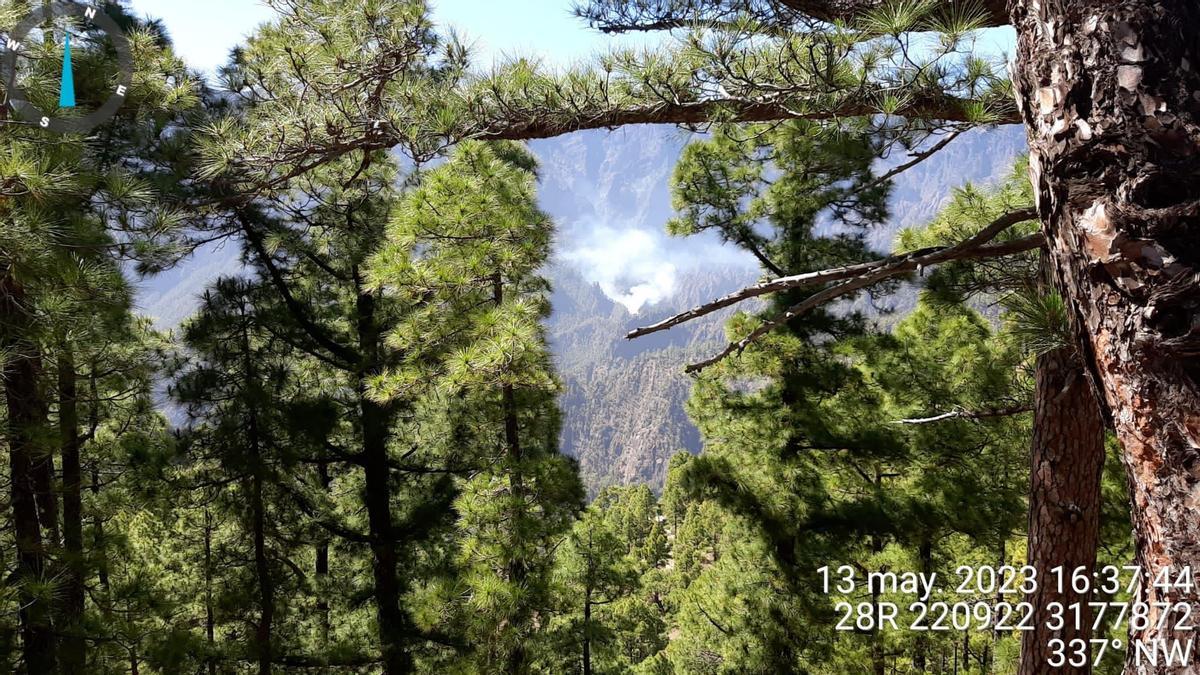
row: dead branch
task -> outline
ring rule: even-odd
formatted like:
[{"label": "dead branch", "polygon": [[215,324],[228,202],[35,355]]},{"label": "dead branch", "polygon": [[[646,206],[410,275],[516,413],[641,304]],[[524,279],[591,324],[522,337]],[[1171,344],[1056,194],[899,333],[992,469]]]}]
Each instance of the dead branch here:
[{"label": "dead branch", "polygon": [[[684,372],[696,373],[723,360],[733,354],[740,354],[750,345],[772,330],[790,321],[803,316],[825,304],[887,279],[902,275],[926,266],[956,260],[982,259],[1012,255],[1036,249],[1044,245],[1045,239],[1040,233],[1008,242],[981,245],[979,241],[985,233],[999,227],[1001,221],[997,221],[980,233],[953,247],[926,250],[864,264],[869,267],[867,271],[815,293],[771,320],[766,321],[744,338],[727,346],[723,351],[711,358],[688,366]],[[728,301],[731,296],[687,312],[689,318],[681,319],[674,317],[652,327],[631,333],[628,339],[661,330],[719,309],[716,304],[730,305],[741,300]],[[745,290],[737,294],[752,297],[771,291],[747,294]],[[983,241],[992,238],[1005,228],[1001,228]],[[809,286],[809,282],[784,287]]]},{"label": "dead branch", "polygon": [[1009,255],[1038,248],[1044,241],[1040,234],[1011,242],[992,245],[991,241],[1008,228],[1037,217],[1033,208],[1024,208],[1005,213],[973,236],[953,246],[929,248],[892,256],[874,261],[784,277],[757,284],[671,317],[661,322],[632,331],[625,337],[633,339],[671,328],[749,299],[784,290],[824,284],[839,281],[846,281],[813,296],[809,300],[833,293],[815,305],[890,278],[931,266],[955,260],[977,259]]},{"label": "dead branch", "polygon": [[1012,416],[1032,412],[1033,408],[1029,405],[1023,405],[1006,408],[978,411],[973,411],[960,409],[924,418],[914,418],[895,420],[892,424],[907,425],[917,425],[933,423],[956,419],[979,420]]}]

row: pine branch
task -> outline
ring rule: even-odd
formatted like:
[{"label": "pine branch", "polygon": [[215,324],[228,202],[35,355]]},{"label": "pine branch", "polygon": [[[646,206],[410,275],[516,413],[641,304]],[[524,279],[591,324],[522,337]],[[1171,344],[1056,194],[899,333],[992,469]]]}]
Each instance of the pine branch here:
[{"label": "pine branch", "polygon": [[[800,14],[824,21],[835,22],[847,22],[887,6],[892,0],[777,0],[778,3]],[[985,26],[990,27],[1009,25],[1010,21],[1006,0],[941,0],[936,2],[934,12],[948,13],[965,8],[972,10],[980,10]]]},{"label": "pine branch", "polygon": [[[793,119],[821,120],[876,115],[881,113],[879,104],[868,97],[854,97],[832,106],[799,106],[785,98],[775,97],[750,98],[725,97],[689,102],[661,102],[627,106],[615,105],[589,110],[580,115],[549,115],[532,110],[525,115],[514,115],[485,120],[469,131],[467,136],[489,140],[528,140],[554,137],[581,130],[608,129],[637,124],[666,124],[698,127],[721,119],[743,123],[769,122]],[[915,98],[889,113],[897,117],[969,123],[976,123],[969,101],[950,96],[926,96]],[[1015,124],[1020,122],[1014,108],[1008,108],[994,121],[998,124]]]},{"label": "pine branch", "polygon": [[753,298],[784,290],[818,285],[838,281],[846,282],[826,290],[827,297],[820,293],[809,298],[825,297],[818,304],[890,278],[938,264],[956,260],[977,259],[1010,255],[1039,247],[1044,242],[1041,234],[1010,242],[987,246],[998,236],[1013,225],[1037,218],[1033,208],[1024,208],[1006,213],[969,238],[953,246],[929,248],[892,256],[874,261],[784,277],[756,284],[669,318],[661,322],[632,331],[625,338],[634,339],[668,329]]},{"label": "pine branch", "polygon": [[909,161],[903,163],[876,177],[862,189],[867,190],[874,188],[890,180],[921,163],[941,150],[971,127],[963,126],[947,132],[942,139],[927,148],[911,153]]},{"label": "pine branch", "polygon": [[[802,97],[763,96],[759,97],[716,97],[695,101],[667,100],[636,104],[621,100],[593,101],[573,109],[548,107],[497,111],[476,111],[468,123],[452,133],[454,140],[533,140],[557,137],[578,131],[605,129],[612,130],[629,125],[652,124],[699,128],[722,120],[743,123],[775,122],[800,119],[823,120],[880,115],[884,113],[876,97],[884,97],[883,91],[851,97],[833,104],[804,102]],[[311,139],[271,154],[259,155],[247,154],[231,162],[231,167],[245,182],[238,194],[262,193],[288,185],[291,180],[332,162],[353,151],[369,152],[409,146],[415,139],[384,121],[375,119],[356,131],[350,127],[341,129],[337,137],[326,140]],[[891,117],[931,120],[979,125],[976,101],[949,96],[932,94],[910,98],[904,105],[886,112]],[[1014,106],[999,105],[989,123],[1008,125],[1021,123]],[[280,173],[260,178],[262,167],[289,167]]]},{"label": "pine branch", "polygon": [[291,315],[310,338],[326,349],[335,357],[352,368],[362,360],[355,350],[339,342],[311,318],[306,307],[296,299],[278,267],[265,247],[260,233],[246,221],[245,216],[239,216],[248,242],[266,271],[272,283],[280,294]]},{"label": "pine branch", "polygon": [[[585,6],[577,8],[576,15],[588,21],[592,27],[604,33],[649,32],[687,28],[700,24],[711,26],[733,23],[738,17],[749,17],[767,29],[783,31],[812,19],[828,22],[847,22],[883,7],[890,0],[729,0],[705,2],[690,2],[678,0],[661,0],[657,2],[622,0],[594,0]],[[966,1],[962,0],[937,2],[933,11],[945,13],[964,8],[980,11],[984,26],[992,27],[1006,25],[1010,22],[1005,0]]]},{"label": "pine branch", "polygon": [[[213,124],[205,133],[204,170],[207,175],[228,175],[239,193],[267,193],[287,186],[293,179],[351,153],[398,148],[417,163],[434,159],[450,146],[465,140],[526,140],[553,137],[577,131],[645,124],[667,124],[693,128],[719,123],[749,123],[871,117],[972,126],[1020,123],[1005,76],[959,48],[957,37],[988,23],[985,11],[970,2],[865,0],[795,1],[793,5],[774,0],[713,0],[712,4],[680,0],[596,0],[580,13],[598,26],[609,17],[657,17],[670,22],[698,19],[675,44],[649,50],[617,50],[564,72],[546,70],[530,59],[515,59],[487,77],[469,74],[464,54],[448,61],[445,77],[430,77],[414,55],[427,36],[420,31],[382,38],[356,63],[347,64],[318,55],[286,67],[295,54],[284,48],[264,51],[243,67],[240,90],[253,105],[244,119]],[[912,31],[941,33],[955,37],[930,54],[916,58],[900,35]],[[372,30],[374,19],[352,13],[348,18]],[[303,18],[308,10],[297,6],[287,13]],[[832,25],[829,16],[855,20]]]}]

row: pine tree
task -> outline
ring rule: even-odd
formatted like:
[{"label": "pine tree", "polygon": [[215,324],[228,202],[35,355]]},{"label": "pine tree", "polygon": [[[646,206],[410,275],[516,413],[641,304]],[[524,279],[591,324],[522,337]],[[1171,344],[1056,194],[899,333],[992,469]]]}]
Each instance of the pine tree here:
[{"label": "pine tree", "polygon": [[288,367],[276,350],[264,338],[254,306],[256,287],[234,280],[225,280],[205,296],[199,315],[187,326],[185,342],[197,362],[175,381],[174,397],[188,406],[190,416],[196,420],[186,447],[198,471],[197,481],[214,493],[213,506],[233,513],[244,539],[230,563],[253,570],[252,595],[256,597],[257,616],[245,622],[255,627],[246,654],[257,662],[258,673],[271,673],[278,642],[275,625],[281,591],[280,569],[291,553],[287,542],[297,537],[286,529],[299,515],[279,487],[279,475],[297,470],[297,458],[285,448],[287,420],[278,392],[290,382]]},{"label": "pine tree", "polygon": [[538,650],[537,624],[548,621],[550,571],[556,547],[568,528],[583,497],[575,463],[556,453],[559,433],[558,391],[541,322],[548,312],[547,285],[537,272],[548,260],[552,223],[536,206],[533,156],[518,145],[467,143],[457,147],[447,163],[422,175],[420,185],[403,198],[388,228],[388,239],[375,258],[370,277],[411,309],[387,339],[403,358],[376,382],[376,396],[419,399],[418,417],[429,426],[421,451],[438,453],[456,464],[475,467],[461,485],[454,507],[457,516],[459,577],[448,581],[444,591],[465,599],[458,611],[461,630],[479,672],[527,673]]},{"label": "pine tree", "polygon": [[[690,410],[706,439],[706,454],[672,475],[695,499],[723,505],[724,514],[689,509],[682,531],[706,522],[718,535],[700,549],[712,562],[695,567],[682,585],[701,611],[692,619],[698,651],[686,655],[680,644],[671,658],[696,665],[710,658],[749,671],[789,670],[817,662],[832,647],[839,658],[867,660],[876,673],[886,669],[884,654],[905,654],[914,661],[928,660],[932,645],[874,633],[862,638],[834,638],[813,570],[834,560],[868,570],[900,566],[932,568],[934,558],[971,555],[995,565],[1019,536],[1020,428],[1001,420],[981,429],[965,421],[937,430],[893,424],[915,412],[952,406],[984,406],[1017,395],[1008,374],[1018,363],[1014,350],[990,345],[991,335],[979,318],[919,312],[903,322],[918,334],[869,337],[861,315],[817,311],[793,319],[733,362],[722,362],[699,380]],[[869,167],[880,140],[863,127],[793,123],[762,133],[725,132],[689,148],[676,172],[677,234],[711,229],[754,253],[769,274],[842,265],[871,257],[862,242],[862,227],[886,217],[887,182],[874,178]],[[772,597],[746,591],[747,569],[754,569],[782,589]],[[959,455],[987,447],[975,461],[995,464],[990,470],[958,472]],[[797,289],[777,299],[767,316],[804,302],[811,291]],[[956,532],[982,543],[951,552],[940,543]],[[747,331],[753,320],[743,315],[731,322],[731,332]],[[757,599],[753,609],[726,605],[732,597]],[[835,225],[826,236],[817,235],[816,224],[829,216]],[[944,372],[946,354],[965,359]],[[755,549],[767,557],[753,564]],[[972,494],[978,505],[963,507]]]},{"label": "pine tree", "polygon": [[[421,134],[411,120],[410,95],[432,80],[413,80],[385,67],[357,83],[363,92],[378,92],[377,105],[357,122],[343,116],[322,135],[288,133],[288,125],[259,125],[250,134],[219,136],[238,150],[209,154],[247,158],[237,169],[259,181],[288,180],[305,172],[305,162],[320,164],[352,151],[398,145],[425,148],[436,139],[479,136],[512,139],[547,137],[579,129],[638,123],[700,124],[716,120],[752,122],[884,114],[905,119],[915,129],[935,127],[949,134],[904,165],[913,166],[970,125],[1024,122],[1031,139],[1039,212],[1048,236],[1008,248],[988,244],[996,232],[943,251],[923,262],[945,262],[946,256],[998,257],[1046,245],[1073,324],[1074,340],[1088,359],[1090,378],[1115,419],[1129,420],[1117,429],[1132,476],[1141,476],[1134,499],[1142,556],[1157,571],[1172,564],[1158,552],[1184,549],[1196,532],[1164,527],[1186,503],[1192,480],[1176,470],[1181,489],[1164,492],[1152,478],[1160,465],[1183,466],[1194,435],[1187,411],[1195,408],[1196,388],[1184,364],[1193,351],[1191,308],[1176,287],[1194,285],[1189,253],[1174,234],[1177,220],[1186,219],[1190,193],[1172,178],[1189,172],[1188,152],[1161,154],[1165,132],[1172,147],[1191,148],[1189,87],[1169,85],[1189,76],[1194,47],[1178,29],[1194,11],[1184,2],[1162,7],[1154,3],[1072,5],[1016,2],[1010,14],[998,3],[789,2],[765,4],[673,2],[649,3],[616,1],[591,4],[585,16],[606,30],[665,30],[698,23],[702,30],[672,53],[618,54],[591,71],[550,77],[522,60],[494,78],[470,81],[462,97],[442,96],[432,134]],[[963,42],[977,28],[1007,25],[1017,27],[1019,47],[1014,69],[1021,110],[1007,104],[1007,84],[985,60],[972,55]],[[898,273],[912,261],[888,261],[854,270],[826,271],[791,284],[842,283],[824,288],[820,300],[849,294]],[[1107,148],[1109,132],[1129,141],[1124,171],[1115,171]],[[783,322],[769,322],[724,353],[732,355]],[[1125,240],[1154,241],[1144,254],[1119,251]],[[1105,196],[1076,205],[1067,196],[1089,191]],[[1087,247],[1086,230],[1106,231],[1098,247]],[[1092,100],[1095,81],[1106,90],[1077,111],[1075,101]],[[1138,428],[1169,429],[1146,441]],[[930,49],[922,49],[921,35],[938,34]],[[1076,170],[1082,160],[1093,168],[1084,176]],[[281,99],[280,113],[300,105]],[[770,291],[747,288],[746,298]],[[1153,404],[1164,390],[1168,405]]]},{"label": "pine tree", "polygon": [[[698,381],[689,410],[706,441],[705,455],[689,464],[683,482],[692,486],[693,499],[711,498],[732,515],[713,524],[722,546],[708,550],[716,562],[712,570],[693,572],[711,595],[744,594],[747,578],[731,571],[750,567],[756,550],[768,558],[753,564],[764,581],[777,587],[778,601],[760,593],[753,594],[757,606],[737,625],[727,612],[740,613],[728,606],[706,607],[711,601],[697,600],[696,626],[709,626],[704,651],[724,641],[759,643],[735,667],[757,672],[797,669],[807,656],[799,652],[827,610],[812,577],[822,561],[858,555],[839,539],[868,547],[870,538],[879,545],[893,528],[882,504],[869,511],[841,537],[818,535],[820,520],[838,518],[827,511],[830,465],[842,461],[825,456],[849,453],[843,464],[873,474],[900,450],[898,441],[862,420],[861,409],[830,404],[833,391],[846,401],[864,397],[860,376],[832,352],[834,342],[864,333],[862,316],[819,313],[789,324],[787,332],[772,337],[773,351],[749,353],[731,369]],[[680,217],[670,225],[674,233],[685,234],[711,229],[757,256],[769,274],[851,263],[871,257],[864,241],[865,228],[886,218],[887,183],[874,180],[870,166],[876,151],[867,127],[851,123],[842,127],[795,121],[775,128],[751,129],[721,128],[712,140],[693,143],[685,152],[672,182]],[[828,237],[816,232],[822,218],[831,218],[841,227]],[[743,315],[731,322],[731,331],[742,331],[751,318]],[[732,645],[713,656],[722,659],[745,650]],[[799,293],[777,299],[778,306],[792,305],[802,297]],[[857,489],[878,492],[875,477]],[[761,383],[749,389],[738,383],[756,380]],[[853,473],[840,480],[859,481]]]},{"label": "pine tree", "polygon": [[572,672],[576,673],[623,672],[652,657],[665,646],[665,624],[661,615],[648,599],[647,576],[666,563],[665,541],[657,541],[657,504],[647,488],[609,488],[602,492],[576,522],[568,539],[559,550],[555,568],[555,588],[559,613],[551,628],[554,650],[548,650],[542,660],[543,672]]},{"label": "pine tree", "polygon": [[[151,183],[136,174],[151,176],[162,166],[154,140],[191,101],[189,80],[160,37],[139,26],[114,4],[113,8],[131,32],[139,72],[178,75],[176,85],[152,75],[129,101],[127,111],[108,124],[109,141],[117,128],[129,136],[108,144],[97,138],[48,138],[42,130],[15,123],[5,125],[4,189],[1,204],[5,229],[0,244],[0,303],[4,308],[5,388],[9,411],[9,443],[13,492],[13,518],[21,555],[17,579],[22,597],[24,667],[31,672],[84,672],[86,644],[81,634],[85,606],[81,453],[74,355],[94,334],[66,328],[88,311],[103,316],[122,312],[124,285],[110,253],[125,253],[139,246],[148,254],[154,248],[152,240],[138,237],[134,221],[162,233],[171,223],[151,200]],[[22,81],[33,100],[49,95],[49,80],[38,69],[58,62],[54,40],[33,43],[40,56]],[[63,608],[56,612],[42,590],[51,574],[46,552],[60,552],[67,566]],[[115,67],[110,54],[100,47],[73,51],[75,62],[103,83]],[[58,442],[46,442],[50,431],[51,365],[58,367]],[[60,510],[54,451],[63,453],[63,503]],[[95,95],[97,81],[85,78],[79,82],[81,99]],[[139,170],[130,170],[125,162],[136,156],[145,160]],[[20,8],[6,7],[5,18],[16,21]],[[61,660],[54,634],[62,634]],[[126,231],[117,238],[110,233],[119,228]],[[96,328],[115,324],[100,320]]]}]

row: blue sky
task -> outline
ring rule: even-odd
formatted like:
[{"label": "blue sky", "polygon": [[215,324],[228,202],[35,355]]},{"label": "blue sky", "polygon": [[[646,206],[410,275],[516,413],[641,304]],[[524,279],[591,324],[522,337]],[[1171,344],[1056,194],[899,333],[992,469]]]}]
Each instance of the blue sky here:
[{"label": "blue sky", "polygon": [[[553,64],[564,65],[590,56],[614,41],[590,29],[570,14],[570,0],[440,0],[431,3],[435,18],[440,24],[454,27],[467,43],[475,47],[478,66],[490,66],[493,61],[506,55],[536,55]],[[201,2],[178,0],[133,0],[132,5],[138,12],[162,19],[168,28],[180,53],[194,67],[209,71],[223,63],[229,51],[258,25],[274,16],[272,11],[256,0],[205,0]],[[622,38],[621,42],[631,45],[636,38]]]}]

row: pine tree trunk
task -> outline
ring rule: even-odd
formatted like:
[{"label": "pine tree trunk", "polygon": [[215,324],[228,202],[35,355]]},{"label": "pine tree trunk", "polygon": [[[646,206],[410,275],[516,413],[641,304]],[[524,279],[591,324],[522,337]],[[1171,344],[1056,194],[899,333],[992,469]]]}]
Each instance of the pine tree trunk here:
[{"label": "pine tree trunk", "polygon": [[592,590],[590,584],[585,593],[584,603],[583,620],[582,661],[582,667],[583,675],[592,675],[591,648],[591,636],[592,628],[591,624],[592,604]]},{"label": "pine tree trunk", "polygon": [[[323,537],[316,546],[315,557],[315,573],[319,595],[317,606],[320,624],[321,648],[323,652],[329,648],[331,622],[329,600],[329,556],[330,550],[328,537]],[[319,479],[323,491],[328,494],[331,484],[328,461],[323,461],[318,465]]]},{"label": "pine tree trunk", "polygon": [[[524,535],[519,531],[522,522],[526,519],[524,480],[522,466],[522,453],[519,434],[518,411],[513,386],[505,385],[502,391],[502,398],[505,420],[505,434],[510,475],[510,484],[513,494],[514,512],[511,516],[513,520],[514,540],[510,545],[516,545],[515,539]],[[528,575],[527,561],[519,555],[514,555],[509,562],[508,576],[511,583],[519,587],[518,592],[523,594]],[[509,656],[508,675],[520,675],[526,671],[526,654],[522,635]],[[522,603],[522,607],[514,618],[515,628],[522,632],[528,622],[527,604]]]},{"label": "pine tree trunk", "polygon": [[266,549],[265,524],[265,508],[263,496],[263,478],[257,470],[252,479],[251,499],[252,503],[255,561],[255,567],[259,590],[260,618],[255,634],[255,648],[259,665],[259,675],[270,675],[272,666],[272,629],[274,614],[274,587]]},{"label": "pine tree trunk", "polygon": [[[886,675],[886,669],[882,631],[877,624],[871,630],[871,672],[875,675]],[[878,586],[872,585],[870,590],[873,613],[878,617],[881,613],[880,599],[882,589]],[[884,542],[881,537],[873,535],[869,537],[871,551],[877,557],[884,549]],[[883,479],[881,467],[877,462],[874,469],[874,488],[878,493],[882,493]]]},{"label": "pine tree trunk", "polygon": [[81,441],[78,423],[77,378],[71,344],[64,339],[58,361],[59,419],[63,480],[63,527],[67,574],[62,613],[64,620],[63,639],[60,660],[64,675],[83,675],[86,665],[86,646],[82,623],[85,605],[85,567],[83,541]]},{"label": "pine tree trunk", "polygon": [[[927,672],[929,662],[930,642],[926,632],[921,632],[917,634],[913,660],[914,671],[921,673]],[[921,564],[920,569],[921,574],[927,576],[933,572],[933,542],[934,533],[930,532],[923,538],[919,547],[918,556]],[[927,606],[927,602],[921,603]]]},{"label": "pine tree trunk", "polygon": [[[1082,366],[1070,348],[1061,348],[1040,357],[1037,364],[1029,510],[1028,559],[1040,581],[1035,592],[1025,599],[1034,606],[1037,620],[1032,631],[1022,633],[1020,675],[1038,675],[1047,671],[1052,652],[1050,640],[1090,640],[1091,615],[1087,609],[1091,594],[1075,592],[1070,580],[1074,571],[1081,568],[1090,574],[1094,569],[1099,538],[1100,484],[1104,461],[1105,428],[1099,406]],[[1049,603],[1078,604],[1083,608],[1080,626],[1070,620],[1063,630],[1049,631]],[[1068,675],[1090,674],[1092,668],[1063,666],[1054,671]],[[1058,593],[1056,577],[1051,571],[1056,567],[1063,568],[1064,592]]]},{"label": "pine tree trunk", "polygon": [[37,432],[46,422],[45,407],[39,385],[41,375],[40,360],[35,346],[26,339],[29,320],[25,309],[23,289],[8,275],[0,279],[0,352],[4,353],[2,374],[7,410],[7,442],[9,446],[12,515],[17,553],[17,568],[13,578],[18,586],[19,615],[25,671],[30,674],[53,673],[55,668],[55,642],[50,609],[45,601],[29,591],[29,585],[42,582],[46,569],[45,549],[37,502],[37,482],[34,476]]},{"label": "pine tree trunk", "polygon": [[[379,637],[385,675],[399,675],[412,672],[414,667],[406,642],[410,629],[407,614],[401,603],[403,592],[398,574],[398,552],[391,511],[392,496],[387,441],[391,416],[387,408],[371,399],[367,391],[367,378],[379,373],[367,371],[359,380],[358,391],[362,428],[362,453],[365,478],[365,499],[371,543],[373,576]],[[370,292],[362,291],[357,302],[359,349],[374,363],[378,364],[381,337],[375,317],[375,298]]]},{"label": "pine tree trunk", "polygon": [[[105,536],[103,515],[98,511],[93,513],[93,553],[96,558],[97,575],[102,593],[103,610],[106,616],[111,614],[111,604],[107,547]],[[93,433],[99,427],[99,398],[97,380],[97,364],[93,361],[90,366],[89,381],[89,433]],[[95,499],[100,493],[100,479],[98,465],[93,462],[90,473],[91,480],[90,491]]]},{"label": "pine tree trunk", "polygon": [[[40,444],[33,456],[32,467],[35,489],[35,499],[47,549],[55,550],[62,542],[59,520],[58,495],[55,486],[55,474],[53,445]],[[41,408],[38,414],[40,419],[47,420],[46,400],[44,396],[39,396]],[[43,370],[42,365],[39,358],[38,368],[39,374]]]},{"label": "pine tree trunk", "polygon": [[[1096,0],[1018,0],[1012,11],[1018,34],[1018,53],[1013,75],[1030,143],[1030,172],[1058,283],[1071,308],[1073,324],[1120,440],[1130,486],[1138,563],[1152,580],[1162,570],[1200,569],[1200,473],[1196,460],[1200,445],[1200,369],[1195,358],[1200,352],[1200,132],[1197,128],[1200,84],[1200,4],[1183,0],[1128,0],[1118,3]],[[1161,638],[1189,643],[1195,633],[1175,630],[1176,621],[1154,622],[1130,637],[1145,644]],[[1194,604],[1194,594],[1143,583],[1140,601]],[[1139,665],[1128,662],[1127,673],[1192,673],[1192,668]]]},{"label": "pine tree trunk", "polygon": [[380,405],[370,400],[361,392],[361,410],[363,425],[365,488],[365,499],[371,539],[372,567],[380,643],[385,675],[399,675],[412,672],[413,666],[411,658],[406,649],[407,617],[400,604],[402,595],[398,575],[398,555],[391,514],[391,494],[386,442],[386,414]]},{"label": "pine tree trunk", "polygon": [[[129,653],[130,675],[139,675],[140,671],[140,659],[138,651],[139,639],[135,636],[128,649]],[[126,614],[132,615],[131,608],[127,600],[125,607]]]},{"label": "pine tree trunk", "polygon": [[[273,661],[272,634],[274,615],[274,581],[271,574],[266,542],[266,508],[263,494],[266,469],[264,455],[265,440],[261,426],[257,402],[252,400],[248,408],[248,441],[252,461],[250,481],[251,513],[256,580],[259,592],[259,620],[255,633],[254,651],[257,656],[259,675],[270,675]],[[248,387],[255,387],[259,383],[247,327],[243,323],[241,333],[243,365]]]},{"label": "pine tree trunk", "polygon": [[213,524],[210,509],[205,505],[204,512],[203,539],[204,555],[205,622],[205,633],[209,652],[206,659],[206,668],[208,675],[216,675],[216,669],[217,649],[215,639],[215,613],[213,599],[213,576],[212,543]]},{"label": "pine tree trunk", "polygon": [[[514,508],[514,512],[510,515],[511,521],[513,545],[521,535],[520,528],[526,517],[525,501],[526,497],[523,470],[523,455],[520,437],[519,413],[514,388],[510,385],[504,385],[501,392],[507,461]],[[517,554],[510,560],[507,571],[510,583],[520,587],[525,585],[528,575],[527,561]],[[508,675],[519,675],[526,671],[526,658],[523,639],[519,639],[509,656]],[[503,278],[498,273],[493,279],[493,301],[498,307],[504,303]],[[515,629],[523,629],[528,619],[523,610],[514,617]]]}]

